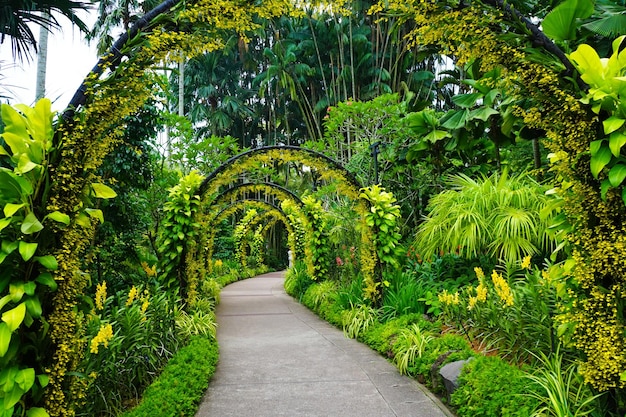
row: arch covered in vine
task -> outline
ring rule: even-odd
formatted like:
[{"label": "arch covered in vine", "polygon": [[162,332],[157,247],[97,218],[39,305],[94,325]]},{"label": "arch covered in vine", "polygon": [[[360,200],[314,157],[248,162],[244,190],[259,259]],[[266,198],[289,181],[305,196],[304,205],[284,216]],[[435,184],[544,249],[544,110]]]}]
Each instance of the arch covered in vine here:
[{"label": "arch covered in vine", "polygon": [[[201,197],[200,209],[198,213],[198,222],[214,231],[222,215],[211,216],[211,211],[229,198],[244,194],[248,191],[263,191],[272,196],[297,203],[296,215],[307,230],[307,242],[320,241],[312,236],[311,220],[301,213],[302,202],[292,197],[293,193],[281,187],[265,183],[246,183],[230,186],[243,174],[248,174],[255,169],[264,166],[271,166],[276,163],[299,163],[315,171],[320,180],[334,183],[337,192],[355,202],[355,209],[360,215],[361,242],[359,249],[362,270],[367,292],[373,300],[380,296],[380,278],[375,274],[378,263],[373,231],[366,221],[366,217],[370,210],[370,202],[361,196],[361,186],[351,173],[337,162],[325,155],[309,149],[292,146],[269,146],[251,150],[232,157],[213,172],[202,182],[198,192]],[[316,263],[314,259],[315,249],[309,249],[305,255],[309,271],[314,279],[324,276],[325,269]],[[295,254],[300,252],[295,244],[293,225],[289,237],[291,250]],[[215,235],[210,235],[205,246],[211,246]],[[230,187],[221,193],[222,187]],[[208,251],[208,257],[212,256],[212,251]]]}]

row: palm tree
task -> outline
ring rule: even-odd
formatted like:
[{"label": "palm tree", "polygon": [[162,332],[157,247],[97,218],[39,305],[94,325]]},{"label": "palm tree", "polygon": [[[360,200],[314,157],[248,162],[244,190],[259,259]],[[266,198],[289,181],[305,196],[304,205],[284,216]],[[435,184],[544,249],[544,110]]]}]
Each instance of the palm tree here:
[{"label": "palm tree", "polygon": [[76,10],[87,10],[90,4],[71,0],[43,0],[39,1],[29,0],[4,0],[0,6],[0,44],[9,38],[11,43],[13,55],[19,59],[30,58],[32,50],[37,51],[37,41],[29,25],[32,23],[45,28],[57,29],[61,26],[53,13],[58,13],[67,18],[81,30],[86,32],[88,28],[82,20],[77,17]]}]

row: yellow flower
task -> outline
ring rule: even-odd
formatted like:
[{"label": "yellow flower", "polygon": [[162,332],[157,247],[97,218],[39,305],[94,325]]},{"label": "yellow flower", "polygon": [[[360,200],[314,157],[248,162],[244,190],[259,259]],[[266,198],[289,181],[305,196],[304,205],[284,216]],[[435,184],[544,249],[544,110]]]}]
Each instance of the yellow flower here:
[{"label": "yellow flower", "polygon": [[481,267],[475,267],[474,270],[477,277],[480,280],[485,277],[485,275]]},{"label": "yellow flower", "polygon": [[95,299],[96,310],[102,310],[104,309],[104,305],[107,297],[107,290],[106,281],[103,281],[103,282],[97,285]]},{"label": "yellow flower", "polygon": [[126,306],[130,306],[137,297],[138,291],[136,287],[134,286],[133,285],[129,292],[128,297],[126,304]]},{"label": "yellow flower", "polygon": [[511,290],[506,280],[499,274],[494,270],[491,277],[495,288],[495,290],[498,295],[503,303],[507,306],[511,306],[514,304],[513,295]]},{"label": "yellow flower", "polygon": [[486,286],[484,285],[482,279],[479,284],[476,288],[476,297],[477,301],[485,302],[487,298],[488,290]]},{"label": "yellow flower", "polygon": [[445,290],[437,296],[440,302],[446,305],[458,305],[460,301],[459,298],[459,294],[457,291],[455,294],[451,294],[446,290]]},{"label": "yellow flower", "polygon": [[216,260],[214,264],[216,268],[221,268],[223,265],[223,261],[221,259],[217,259],[219,260]]},{"label": "yellow flower", "polygon": [[101,326],[99,331],[97,335],[92,339],[90,347],[90,352],[96,354],[98,353],[98,348],[101,343],[107,349],[109,341],[113,338],[112,324],[107,324]]},{"label": "yellow flower", "polygon": [[525,257],[524,257],[521,264],[521,268],[524,269],[531,269],[531,256],[529,255]]}]

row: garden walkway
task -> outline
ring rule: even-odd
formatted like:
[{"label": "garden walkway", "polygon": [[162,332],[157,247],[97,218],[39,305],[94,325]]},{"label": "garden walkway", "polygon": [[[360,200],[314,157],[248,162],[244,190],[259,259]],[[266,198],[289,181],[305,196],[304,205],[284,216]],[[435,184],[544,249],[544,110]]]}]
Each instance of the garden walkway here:
[{"label": "garden walkway", "polygon": [[345,337],[342,332],[320,319],[285,293],[283,288],[284,272],[276,272],[237,282],[224,288],[221,294],[221,301],[217,309],[220,361],[196,417],[272,417],[276,416],[381,417],[409,416],[430,417],[447,417],[452,416],[439,401],[414,380],[400,375],[392,364],[365,345]]}]

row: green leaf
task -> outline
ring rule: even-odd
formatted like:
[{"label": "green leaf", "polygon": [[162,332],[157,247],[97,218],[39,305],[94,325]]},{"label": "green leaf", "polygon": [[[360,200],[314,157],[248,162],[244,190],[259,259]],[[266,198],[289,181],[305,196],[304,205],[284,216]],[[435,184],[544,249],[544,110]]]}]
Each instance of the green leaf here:
[{"label": "green leaf", "polygon": [[19,302],[22,298],[25,292],[24,286],[24,282],[15,282],[9,285],[9,293],[11,297],[11,301],[15,303]]},{"label": "green leaf", "polygon": [[24,393],[31,389],[34,383],[35,379],[35,372],[33,368],[26,368],[21,370],[16,374],[15,379],[16,384],[21,388]]},{"label": "green leaf", "polygon": [[35,279],[35,281],[44,285],[48,287],[53,291],[56,291],[58,285],[51,274],[49,272],[45,272],[41,274]]},{"label": "green leaf", "polygon": [[623,163],[618,163],[610,169],[608,177],[610,182],[613,187],[619,187],[622,183],[626,177],[626,165],[622,164]]},{"label": "green leaf", "polygon": [[50,255],[46,255],[46,256],[35,257],[34,259],[38,262],[45,268],[53,271],[58,269],[58,263],[54,256]]},{"label": "green leaf", "polygon": [[604,139],[599,139],[601,140],[597,140],[590,142],[590,154],[592,157],[596,155],[601,148],[604,141]]},{"label": "green leaf", "polygon": [[58,211],[56,211],[47,215],[46,217],[51,219],[52,220],[62,224],[69,225],[70,223],[70,216],[66,214],[62,213]]},{"label": "green leaf", "polygon": [[23,260],[26,261],[30,260],[34,255],[38,246],[38,243],[31,243],[23,241],[19,241],[19,252]]},{"label": "green leaf", "polygon": [[41,317],[42,313],[42,309],[41,304],[38,298],[34,297],[27,297],[24,302],[26,306],[26,308],[28,312],[33,318],[37,318]]},{"label": "green leaf", "polygon": [[0,322],[0,357],[4,357],[8,350],[10,344],[11,338],[12,333],[7,324],[3,322]]},{"label": "green leaf", "polygon": [[573,62],[581,74],[581,79],[591,86],[603,86],[606,82],[603,74],[604,70],[604,66],[599,56],[594,48],[586,44],[580,44],[576,50],[569,55],[569,59]]},{"label": "green leaf", "polygon": [[34,407],[29,409],[26,413],[26,417],[50,417],[48,413],[45,409],[38,407]]},{"label": "green leaf", "polygon": [[12,332],[18,328],[22,323],[24,319],[26,311],[25,303],[21,303],[13,309],[7,311],[2,314],[2,319],[8,326],[10,331]]},{"label": "green leaf", "polygon": [[603,121],[604,132],[607,136],[608,135],[614,132],[618,129],[621,128],[626,120],[615,116],[612,116],[607,119]]},{"label": "green leaf", "polygon": [[40,166],[32,161],[29,154],[24,153],[19,156],[19,158],[17,166],[14,171],[16,174],[21,175],[29,172]]},{"label": "green leaf", "polygon": [[469,120],[477,119],[481,120],[485,123],[489,118],[490,116],[499,114],[500,113],[496,110],[492,108],[484,106],[480,107],[480,108],[472,110],[469,115]]},{"label": "green leaf", "polygon": [[10,254],[18,248],[19,242],[17,241],[13,241],[3,240],[0,246],[2,251],[6,253],[6,254]]},{"label": "green leaf", "polygon": [[7,203],[4,208],[3,210],[4,214],[7,218],[12,216],[20,209],[26,205],[24,203],[20,204]]},{"label": "green leaf", "polygon": [[590,164],[591,171],[594,177],[597,178],[599,174],[602,170],[612,159],[612,155],[611,151],[608,146],[604,145],[596,152],[596,154],[591,157]]},{"label": "green leaf", "polygon": [[38,220],[33,212],[30,212],[26,217],[23,222],[21,226],[21,230],[23,234],[27,235],[39,232],[43,229],[43,225]]},{"label": "green leaf", "polygon": [[435,143],[442,139],[451,137],[450,133],[446,131],[440,130],[433,130],[425,136],[424,135],[423,139],[432,143]]},{"label": "green leaf", "polygon": [[21,398],[24,392],[19,386],[20,385],[14,384],[12,390],[5,392],[4,401],[4,409],[7,410],[13,407]]},{"label": "green leaf", "polygon": [[461,110],[451,110],[441,119],[442,127],[452,130],[458,129],[464,126],[468,119],[469,115],[469,110],[465,109]]},{"label": "green leaf", "polygon": [[11,224],[11,219],[9,218],[2,218],[4,219],[0,219],[0,231],[1,231],[9,225]]},{"label": "green leaf", "polygon": [[625,205],[626,205],[626,188],[625,186],[622,190],[622,199]]},{"label": "green leaf", "polygon": [[85,212],[91,217],[96,219],[100,221],[101,224],[105,222],[104,221],[103,212],[99,209],[91,209],[87,208],[89,209],[85,209]]},{"label": "green leaf", "polygon": [[9,105],[5,104],[2,104],[1,109],[2,120],[5,125],[4,131],[1,136],[2,136],[14,155],[28,152],[28,147],[29,135],[27,131],[25,118]]},{"label": "green leaf", "polygon": [[111,188],[104,184],[100,183],[92,183],[91,186],[94,193],[97,198],[109,199],[117,196],[116,192]]},{"label": "green leaf", "polygon": [[474,106],[478,100],[482,98],[484,94],[478,93],[470,93],[466,94],[459,94],[452,97],[452,101],[458,106],[464,108],[468,108]]},{"label": "green leaf", "polygon": [[551,11],[544,19],[541,24],[544,32],[548,37],[559,41],[572,40],[576,39],[576,30],[578,26],[578,19],[587,19],[594,11],[594,3],[590,0],[565,0]]},{"label": "green leaf", "polygon": [[609,146],[613,155],[616,157],[620,156],[621,149],[626,143],[626,135],[621,132],[614,132],[610,134],[609,141]]}]

